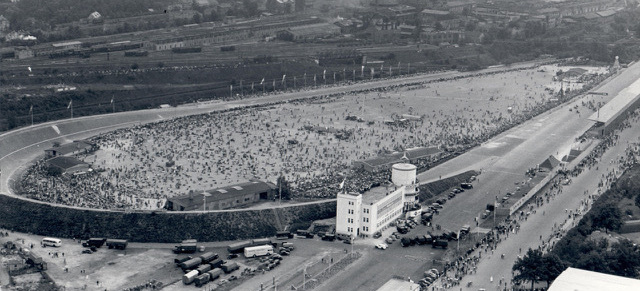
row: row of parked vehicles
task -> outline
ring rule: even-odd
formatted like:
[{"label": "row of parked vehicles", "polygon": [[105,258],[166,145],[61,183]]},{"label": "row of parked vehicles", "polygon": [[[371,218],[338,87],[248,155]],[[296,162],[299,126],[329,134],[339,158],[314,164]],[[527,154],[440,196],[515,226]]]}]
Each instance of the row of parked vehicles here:
[{"label": "row of parked vehicles", "polygon": [[114,249],[125,250],[128,244],[128,240],[118,239],[94,238],[90,238],[87,240],[81,241],[81,245],[87,249],[82,251],[83,254],[90,254],[97,251],[97,249],[105,245],[110,249]]},{"label": "row of parked vehicles", "polygon": [[186,286],[194,282],[197,288],[209,282],[216,280],[223,274],[228,274],[239,269],[239,265],[235,262],[222,260],[217,253],[207,252],[199,256],[195,257],[188,256],[181,259],[175,259],[176,265],[182,269],[184,273],[182,280]]}]

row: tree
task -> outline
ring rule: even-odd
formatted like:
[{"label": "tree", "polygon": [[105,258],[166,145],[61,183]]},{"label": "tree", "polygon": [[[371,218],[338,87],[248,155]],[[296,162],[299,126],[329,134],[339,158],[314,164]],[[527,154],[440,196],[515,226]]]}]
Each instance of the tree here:
[{"label": "tree", "polygon": [[291,199],[291,191],[289,183],[283,175],[282,175],[278,178],[277,182],[277,186],[279,193],[277,194],[279,198],[287,200]]},{"label": "tree", "polygon": [[635,196],[635,201],[634,201],[636,206],[639,207],[640,207],[640,193],[637,193],[636,198]]},{"label": "tree", "polygon": [[547,287],[553,281],[567,268],[567,264],[560,259],[557,255],[553,254],[548,254],[542,257],[544,269],[543,271],[544,273],[543,280],[547,282]]},{"label": "tree", "polygon": [[533,290],[534,284],[547,278],[545,276],[547,273],[541,250],[532,250],[531,247],[527,252],[523,258],[519,258],[514,265],[512,269],[516,274],[512,280],[517,283],[527,282],[527,281],[531,282],[531,289]]},{"label": "tree", "polygon": [[614,202],[608,202],[600,207],[593,208],[594,212],[592,216],[592,222],[594,228],[604,228],[608,230],[617,230],[623,225],[622,218],[622,214],[620,210]]}]

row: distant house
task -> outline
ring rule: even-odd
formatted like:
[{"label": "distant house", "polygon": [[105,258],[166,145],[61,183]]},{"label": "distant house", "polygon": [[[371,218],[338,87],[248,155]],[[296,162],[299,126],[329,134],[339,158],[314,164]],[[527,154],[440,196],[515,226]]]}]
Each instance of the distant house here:
[{"label": "distant house", "polygon": [[309,40],[311,39],[331,37],[339,35],[341,32],[341,28],[333,24],[327,23],[319,23],[315,24],[293,27],[291,27],[285,30],[280,30],[277,34],[280,39],[295,41]]},{"label": "distant house", "polygon": [[0,15],[0,32],[3,32],[8,30],[9,29],[10,25],[9,21],[2,15]]},{"label": "distant house", "polygon": [[102,18],[102,16],[99,12],[95,11],[91,13],[88,17],[89,20],[91,21],[98,20]]},{"label": "distant house", "polygon": [[475,5],[476,4],[472,2],[460,1],[448,1],[446,4],[447,10],[455,14],[461,14],[466,11],[470,12],[474,9]]},{"label": "distant house", "polygon": [[251,182],[242,183],[216,189],[203,191],[193,191],[184,195],[167,199],[166,208],[173,211],[215,210],[218,210],[244,206],[252,204],[262,200],[272,199],[276,197],[277,191],[276,186],[271,183],[259,181],[249,181]]},{"label": "distant house", "polygon": [[58,156],[53,158],[49,159],[45,162],[48,167],[56,168],[63,174],[68,174],[70,175],[82,173],[86,173],[91,171],[90,165],[77,159],[73,157]]},{"label": "distant house", "polygon": [[87,153],[95,149],[96,145],[87,141],[81,140],[54,147],[45,150],[45,158],[50,158],[62,156],[70,156],[83,153]]}]

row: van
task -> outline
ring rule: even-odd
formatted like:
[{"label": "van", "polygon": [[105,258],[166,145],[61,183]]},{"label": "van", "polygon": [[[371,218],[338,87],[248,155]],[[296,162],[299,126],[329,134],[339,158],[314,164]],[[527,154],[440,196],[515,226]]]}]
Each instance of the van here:
[{"label": "van", "polygon": [[448,246],[448,242],[446,240],[442,240],[438,239],[439,240],[434,240],[432,246],[434,248],[439,247],[443,247],[441,248],[446,249]]},{"label": "van", "polygon": [[60,239],[52,238],[43,238],[41,242],[42,247],[52,246],[53,247],[60,247],[61,245],[61,241]]}]

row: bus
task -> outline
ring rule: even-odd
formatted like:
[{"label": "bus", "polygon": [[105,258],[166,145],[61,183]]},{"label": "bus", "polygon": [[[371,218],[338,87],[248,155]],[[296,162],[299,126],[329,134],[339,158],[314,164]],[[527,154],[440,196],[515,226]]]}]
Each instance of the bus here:
[{"label": "bus", "polygon": [[56,247],[60,247],[61,245],[61,239],[51,238],[46,237],[42,239],[41,243],[42,247],[51,246]]},{"label": "bus", "polygon": [[260,246],[246,247],[244,250],[244,254],[246,258],[254,258],[259,256],[263,256],[270,255],[274,253],[273,246],[271,245],[264,245]]}]

